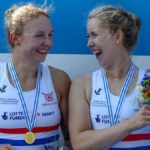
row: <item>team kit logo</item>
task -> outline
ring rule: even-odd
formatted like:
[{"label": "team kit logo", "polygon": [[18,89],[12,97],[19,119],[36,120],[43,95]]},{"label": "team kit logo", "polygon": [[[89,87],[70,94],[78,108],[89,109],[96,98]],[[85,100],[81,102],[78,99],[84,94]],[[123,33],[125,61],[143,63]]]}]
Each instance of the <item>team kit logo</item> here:
[{"label": "team kit logo", "polygon": [[110,119],[109,116],[110,115],[101,115],[97,114],[95,118],[95,121],[98,123],[109,124],[110,122],[110,120],[108,119]]},{"label": "team kit logo", "polygon": [[100,88],[96,89],[94,91],[96,95],[101,95],[101,93],[102,89]]},{"label": "team kit logo", "polygon": [[[2,119],[5,120],[24,120],[25,118],[24,113],[22,112],[3,112],[3,114],[1,114]],[[51,112],[37,112],[37,117],[41,117],[54,116],[55,114],[55,112],[53,111],[49,111]]]},{"label": "team kit logo", "polygon": [[45,102],[43,104],[44,106],[56,104],[57,102],[54,101],[54,92],[46,93],[42,92],[43,97],[44,95]]},{"label": "team kit logo", "polygon": [[6,87],[6,85],[2,85],[4,86],[0,87],[0,92],[2,93],[6,92],[7,85]]},{"label": "team kit logo", "polygon": [[24,112],[4,112],[1,116],[3,120],[21,120],[25,119],[25,117],[23,113]]}]

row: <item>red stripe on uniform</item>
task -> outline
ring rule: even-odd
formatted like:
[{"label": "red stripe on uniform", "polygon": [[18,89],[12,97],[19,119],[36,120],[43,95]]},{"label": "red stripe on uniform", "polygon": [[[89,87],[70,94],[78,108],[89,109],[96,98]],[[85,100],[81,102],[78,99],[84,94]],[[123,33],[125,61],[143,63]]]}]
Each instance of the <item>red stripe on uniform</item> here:
[{"label": "red stripe on uniform", "polygon": [[150,134],[131,134],[129,135],[125,138],[121,141],[133,141],[142,140],[146,140],[150,139]]},{"label": "red stripe on uniform", "polygon": [[[8,129],[4,128],[0,128],[0,133],[15,134],[24,134],[29,131],[27,128],[16,128],[10,129],[6,128]],[[48,132],[53,130],[58,129],[58,128],[60,124],[57,124],[57,125],[46,127],[34,127],[32,130],[32,132],[36,133],[43,132]]]}]

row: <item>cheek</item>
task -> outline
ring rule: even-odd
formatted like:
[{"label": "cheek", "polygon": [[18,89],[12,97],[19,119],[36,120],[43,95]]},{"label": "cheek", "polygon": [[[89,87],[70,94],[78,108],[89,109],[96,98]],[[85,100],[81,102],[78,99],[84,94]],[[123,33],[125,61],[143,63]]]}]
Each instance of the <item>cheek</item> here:
[{"label": "cheek", "polygon": [[97,38],[95,42],[96,42],[97,45],[103,49],[103,48],[107,48],[109,44],[107,39],[104,37],[100,37],[98,38]]},{"label": "cheek", "polygon": [[30,43],[28,44],[28,48],[31,52],[32,51],[40,47],[41,43],[39,42],[30,41]]}]

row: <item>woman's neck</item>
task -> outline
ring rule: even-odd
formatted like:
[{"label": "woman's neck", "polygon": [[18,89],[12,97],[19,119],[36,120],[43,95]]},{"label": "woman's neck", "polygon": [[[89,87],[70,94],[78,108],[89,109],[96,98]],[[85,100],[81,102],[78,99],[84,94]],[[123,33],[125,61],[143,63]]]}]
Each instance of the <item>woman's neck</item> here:
[{"label": "woman's neck", "polygon": [[[33,66],[28,64],[29,63],[24,63],[21,61],[14,61],[13,59],[13,64],[18,77],[18,79],[20,83],[20,85],[23,91],[30,91],[34,89],[35,89],[36,85],[37,73],[38,69],[37,65]],[[10,73],[10,71],[8,68],[8,77],[11,84],[15,87],[15,85],[13,81],[12,77]]]},{"label": "woman's neck", "polygon": [[115,81],[120,80],[121,80],[125,78],[132,63],[131,59],[130,59],[126,61],[123,61],[123,64],[122,62],[117,64],[112,67],[111,67],[108,69],[106,69],[107,77],[112,80],[117,80]]},{"label": "woman's neck", "polygon": [[31,64],[27,61],[21,61],[17,59],[14,59],[12,58],[13,63],[15,70],[16,71],[18,76],[19,76],[19,79],[25,79],[36,78],[37,74],[38,67],[37,63],[36,65],[32,64]]}]

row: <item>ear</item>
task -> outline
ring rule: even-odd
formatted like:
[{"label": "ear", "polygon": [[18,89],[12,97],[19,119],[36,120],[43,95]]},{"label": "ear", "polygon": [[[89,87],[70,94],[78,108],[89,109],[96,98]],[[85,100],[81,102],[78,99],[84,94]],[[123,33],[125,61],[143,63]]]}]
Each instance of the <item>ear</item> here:
[{"label": "ear", "polygon": [[10,43],[12,43],[14,45],[19,45],[18,35],[14,32],[10,32],[8,36]]},{"label": "ear", "polygon": [[124,36],[124,32],[120,29],[119,28],[115,34],[115,38],[116,44],[118,44],[123,41]]}]

